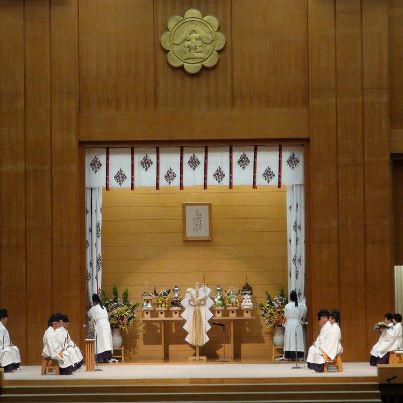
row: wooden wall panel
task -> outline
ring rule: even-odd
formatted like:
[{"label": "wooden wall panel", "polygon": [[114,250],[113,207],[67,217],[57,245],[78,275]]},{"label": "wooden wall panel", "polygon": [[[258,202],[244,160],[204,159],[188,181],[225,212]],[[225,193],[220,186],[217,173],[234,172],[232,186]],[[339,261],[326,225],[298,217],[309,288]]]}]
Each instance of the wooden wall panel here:
[{"label": "wooden wall panel", "polygon": [[112,142],[118,139],[122,141],[187,141],[253,139],[304,139],[309,137],[308,113],[307,108],[279,108],[232,110],[207,110],[199,109],[186,112],[186,117],[182,108],[168,110],[121,112],[81,112],[79,119],[79,137],[80,141],[100,142],[98,141]]},{"label": "wooden wall panel", "polygon": [[154,59],[153,55],[155,44],[153,33],[153,2],[149,0],[121,0],[117,1],[103,0],[80,0],[79,5],[79,24],[80,72],[80,110],[115,110],[154,109]]},{"label": "wooden wall panel", "polygon": [[233,66],[233,104],[235,108],[299,107],[308,105],[307,30],[307,2],[303,0],[266,0],[254,1],[252,6],[250,1],[232,0],[232,12],[233,24],[232,28]]},{"label": "wooden wall panel", "polygon": [[310,321],[313,325],[309,330],[310,335],[319,333],[315,313],[323,307],[330,307],[339,306],[339,299],[338,218],[338,182],[337,165],[338,167],[336,116],[336,60],[335,37],[335,11],[333,1],[325,1],[309,0],[308,5],[309,74],[310,96],[309,102],[310,126],[309,172],[311,185],[307,196],[310,221],[310,239],[308,245],[308,251],[310,258],[309,269],[308,299],[310,303]]},{"label": "wooden wall panel", "polygon": [[[232,77],[231,0],[155,0],[154,40],[155,54],[155,109],[173,108],[178,109],[230,109],[232,100]],[[210,70],[205,68],[196,75],[190,75],[181,68],[174,68],[169,65],[166,59],[167,52],[160,46],[160,37],[167,29],[167,23],[170,17],[176,15],[183,16],[186,11],[192,8],[198,9],[204,15],[214,15],[220,23],[220,31],[224,33],[227,41],[223,50],[219,51],[220,59],[217,65]],[[189,124],[185,117],[182,124],[187,128]]]},{"label": "wooden wall panel", "polygon": [[72,337],[77,340],[86,312],[80,312],[80,298],[86,298],[80,294],[84,274],[80,267],[80,235],[79,231],[80,219],[78,192],[79,177],[78,164],[77,121],[78,101],[78,28],[77,20],[78,12],[78,0],[56,0],[52,2],[51,19],[51,61],[52,69],[51,73],[52,121],[52,210],[53,240],[53,310],[66,313],[70,316]]},{"label": "wooden wall panel", "polygon": [[394,265],[403,265],[403,207],[402,203],[403,199],[403,160],[394,160],[393,163],[393,210],[394,250]]},{"label": "wooden wall panel", "polygon": [[25,140],[24,97],[24,1],[17,1],[1,0],[0,5],[0,150],[0,300],[0,306],[8,309],[9,317],[8,327],[13,340],[20,348],[23,360],[26,356],[26,301],[26,235],[25,162],[25,153],[24,144]]},{"label": "wooden wall panel", "polygon": [[[132,301],[142,303],[141,295],[146,290],[180,287],[183,295],[186,289],[197,281],[203,282],[203,275],[212,290],[218,284],[225,288],[242,286],[246,278],[254,289],[255,298],[260,301],[264,298],[266,289],[273,295],[282,287],[287,290],[287,250],[285,189],[265,188],[254,190],[248,187],[230,190],[226,188],[204,190],[191,188],[184,191],[137,189],[133,192],[129,190],[112,190],[103,194],[103,229],[102,233],[103,267],[103,288],[109,293],[115,284],[121,291],[127,287]],[[213,240],[209,242],[183,242],[182,223],[182,202],[208,201],[213,203]],[[257,319],[237,327],[238,336],[237,355],[245,359],[269,359],[271,355],[271,338]],[[158,358],[161,354],[157,327],[147,324],[132,332],[126,344],[131,351],[135,360]],[[178,330],[171,329],[171,324],[167,324],[168,337],[173,344],[169,351],[170,359],[185,359],[192,353]],[[206,346],[208,357],[215,357],[223,354],[221,343],[222,335],[213,330],[211,337],[214,341]]]},{"label": "wooden wall panel", "polygon": [[389,18],[390,58],[390,105],[391,127],[395,129],[403,129],[403,76],[402,72],[403,66],[403,2],[400,0],[390,0],[388,14]]},{"label": "wooden wall panel", "polygon": [[[392,241],[392,213],[391,164],[389,152],[389,132],[390,126],[389,103],[389,32],[388,1],[364,0],[362,4],[363,44],[363,100],[365,175],[365,227],[366,249],[366,284],[367,322],[369,326],[383,317],[384,313],[393,309],[393,274]],[[367,333],[367,343],[370,348],[375,337],[372,332]],[[375,296],[382,295],[382,304]]]},{"label": "wooden wall panel", "polygon": [[27,274],[26,291],[30,301],[36,302],[27,304],[27,362],[38,362],[39,353],[42,348],[42,338],[52,306],[52,205],[51,158],[50,105],[50,12],[48,0],[26,0],[25,5],[25,98],[26,138],[25,142],[26,162],[26,268]]},{"label": "wooden wall panel", "polygon": [[337,112],[338,180],[338,206],[339,234],[338,238],[339,260],[339,308],[342,314],[343,346],[346,352],[346,357],[356,359],[369,353],[366,344],[361,342],[362,334],[362,329],[366,329],[365,275],[364,180],[363,133],[362,110],[362,75],[361,0],[340,0],[336,3],[336,52]]}]

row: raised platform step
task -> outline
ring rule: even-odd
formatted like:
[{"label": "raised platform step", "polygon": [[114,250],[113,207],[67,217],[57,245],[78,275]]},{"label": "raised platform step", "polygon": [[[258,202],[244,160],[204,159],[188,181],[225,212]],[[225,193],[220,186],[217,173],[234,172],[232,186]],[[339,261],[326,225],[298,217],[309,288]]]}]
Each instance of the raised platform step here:
[{"label": "raised platform step", "polygon": [[378,384],[370,382],[370,383],[328,383],[250,384],[230,384],[220,385],[216,384],[172,385],[75,385],[5,386],[0,400],[6,402],[35,402],[39,401],[46,402],[51,401],[68,402],[124,402],[128,401],[137,402],[197,402],[201,401],[236,402],[313,402],[381,402]]}]

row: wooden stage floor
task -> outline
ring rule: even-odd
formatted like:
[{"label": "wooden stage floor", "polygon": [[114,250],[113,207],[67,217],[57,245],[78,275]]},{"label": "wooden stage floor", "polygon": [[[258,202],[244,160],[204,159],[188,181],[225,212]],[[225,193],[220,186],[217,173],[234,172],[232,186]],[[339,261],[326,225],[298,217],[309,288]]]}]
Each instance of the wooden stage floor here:
[{"label": "wooden stage floor", "polygon": [[119,381],[148,384],[157,383],[228,383],[283,382],[339,382],[354,381],[377,382],[377,369],[369,366],[367,362],[344,363],[343,372],[316,373],[308,369],[303,363],[299,364],[302,368],[298,369],[292,369],[295,363],[285,362],[283,363],[262,364],[234,363],[222,363],[144,364],[103,364],[98,367],[103,371],[86,372],[85,369],[81,369],[70,376],[60,376],[52,375],[40,376],[40,366],[26,366],[15,372],[4,375],[4,385],[12,385],[36,382],[34,383],[64,382],[81,384],[109,380],[113,382]]}]

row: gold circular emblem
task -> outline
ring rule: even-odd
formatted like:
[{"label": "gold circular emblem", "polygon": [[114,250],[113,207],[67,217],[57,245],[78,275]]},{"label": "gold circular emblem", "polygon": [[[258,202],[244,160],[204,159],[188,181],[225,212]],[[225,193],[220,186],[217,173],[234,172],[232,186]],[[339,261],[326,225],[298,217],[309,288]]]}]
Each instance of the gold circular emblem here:
[{"label": "gold circular emblem", "polygon": [[161,36],[161,46],[168,51],[167,57],[168,63],[174,67],[180,67],[183,65],[185,70],[192,74],[199,72],[203,65],[207,67],[212,67],[218,62],[219,58],[217,51],[221,50],[225,45],[225,36],[220,32],[218,32],[219,24],[218,20],[212,16],[206,16],[203,18],[199,10],[191,9],[185,13],[184,17],[178,16],[171,17],[168,22],[168,31]]}]

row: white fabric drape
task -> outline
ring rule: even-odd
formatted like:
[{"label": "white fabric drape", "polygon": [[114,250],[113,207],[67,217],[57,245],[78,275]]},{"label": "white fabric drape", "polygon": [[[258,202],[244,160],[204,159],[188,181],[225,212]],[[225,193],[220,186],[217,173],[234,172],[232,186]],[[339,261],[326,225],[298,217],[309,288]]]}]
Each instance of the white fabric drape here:
[{"label": "white fabric drape", "polygon": [[403,266],[395,266],[394,268],[395,290],[395,312],[402,312],[403,310]]},{"label": "white fabric drape", "polygon": [[255,146],[251,145],[241,146],[236,146],[181,147],[177,146],[116,148],[88,148],[86,156],[86,187],[94,187],[105,186],[122,188],[151,187],[179,187],[182,179],[182,187],[195,186],[202,186],[206,183],[207,187],[214,186],[223,186],[227,187],[238,186],[290,186],[304,183],[304,151],[302,146],[259,145]]},{"label": "white fabric drape", "polygon": [[96,188],[87,188],[86,191],[86,263],[88,299],[91,301],[92,294],[98,292],[102,284],[102,263],[101,242],[102,220],[102,187]]},{"label": "white fabric drape", "polygon": [[90,148],[86,150],[86,187],[90,188],[101,187],[106,185],[106,148]]},{"label": "white fabric drape", "polygon": [[295,290],[300,301],[303,301],[305,296],[304,292],[305,278],[305,218],[304,195],[304,185],[292,185],[287,188],[286,203],[287,201],[287,228],[288,250],[288,274],[289,278],[288,285],[288,291]]}]

